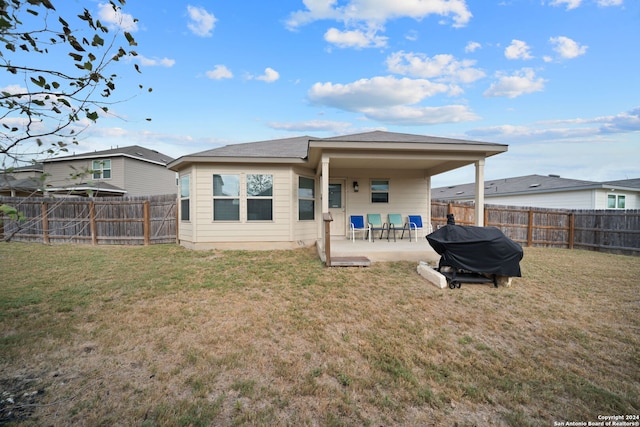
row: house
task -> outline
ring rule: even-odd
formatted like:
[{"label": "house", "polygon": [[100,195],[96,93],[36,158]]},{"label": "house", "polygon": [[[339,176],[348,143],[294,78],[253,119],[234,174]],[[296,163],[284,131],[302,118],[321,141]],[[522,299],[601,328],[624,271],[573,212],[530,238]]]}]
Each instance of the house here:
[{"label": "house", "polygon": [[168,194],[176,194],[176,173],[167,169],[166,165],[174,159],[157,151],[135,145],[112,149],[52,158],[43,161],[43,172],[46,176],[46,186],[43,191],[48,195],[91,196],[95,197],[108,196],[146,196]]},{"label": "house", "polygon": [[[485,201],[489,204],[564,209],[640,209],[640,178],[606,182],[597,182],[563,178],[557,175],[529,175],[525,176],[486,181],[483,186]],[[471,184],[455,185],[432,189],[433,199],[457,201],[475,201],[476,184]]]},{"label": "house", "polygon": [[43,168],[40,162],[35,164],[8,169],[0,170],[0,196],[19,197],[28,197],[42,194],[43,182]]},{"label": "house", "polygon": [[[269,249],[311,246],[324,240],[324,218],[331,214],[330,236],[343,239],[348,235],[350,214],[380,213],[384,218],[391,213],[422,215],[426,224],[430,223],[431,176],[474,163],[479,184],[483,182],[485,158],[507,151],[507,145],[389,132],[376,131],[328,138],[304,136],[231,145],[184,156],[168,164],[168,168],[179,173],[179,239],[182,245],[190,248]],[[476,198],[477,206],[483,206],[482,190]],[[477,216],[482,225],[482,208]]]}]

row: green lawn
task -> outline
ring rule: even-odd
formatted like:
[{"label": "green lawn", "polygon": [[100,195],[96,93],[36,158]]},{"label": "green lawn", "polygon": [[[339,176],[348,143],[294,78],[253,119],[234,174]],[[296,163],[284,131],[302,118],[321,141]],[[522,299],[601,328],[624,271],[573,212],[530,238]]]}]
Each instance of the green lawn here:
[{"label": "green lawn", "polygon": [[522,268],[524,277],[515,279],[512,287],[495,289],[487,285],[465,285],[455,290],[435,288],[417,274],[415,262],[376,263],[371,268],[325,268],[313,250],[258,252],[228,251],[189,251],[174,245],[137,247],[52,246],[3,242],[0,248],[0,424],[34,425],[142,425],[146,426],[285,425],[357,426],[406,425],[472,425],[547,426],[566,421],[598,421],[598,415],[640,415],[640,258],[581,251],[526,248]]}]

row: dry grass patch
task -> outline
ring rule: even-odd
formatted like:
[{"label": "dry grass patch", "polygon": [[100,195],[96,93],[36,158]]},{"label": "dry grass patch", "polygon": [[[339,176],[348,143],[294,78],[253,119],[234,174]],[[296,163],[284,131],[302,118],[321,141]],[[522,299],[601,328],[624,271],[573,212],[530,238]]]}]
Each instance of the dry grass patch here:
[{"label": "dry grass patch", "polygon": [[421,279],[412,262],[378,263],[366,269],[324,268],[312,250],[257,252],[193,252],[172,245],[133,248],[0,244],[0,261],[3,266],[0,300],[0,423],[40,424],[204,426],[213,425],[471,425],[546,425],[565,420],[596,420],[597,415],[640,413],[639,258],[576,251],[526,248],[522,277],[510,289],[468,284],[457,290],[439,290]]}]

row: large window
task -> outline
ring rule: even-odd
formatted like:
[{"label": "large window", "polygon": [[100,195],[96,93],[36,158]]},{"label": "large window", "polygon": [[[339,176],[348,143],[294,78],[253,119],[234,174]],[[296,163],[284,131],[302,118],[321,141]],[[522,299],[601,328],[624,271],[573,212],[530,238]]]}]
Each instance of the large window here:
[{"label": "large window", "polygon": [[107,159],[105,160],[94,160],[92,163],[92,167],[93,179],[110,179],[112,175],[111,172],[111,160]]},{"label": "large window", "polygon": [[240,221],[240,176],[231,174],[221,175],[223,174],[213,174],[214,217],[214,221]]},{"label": "large window", "polygon": [[298,196],[299,220],[314,220],[315,204],[315,180],[311,178],[302,177],[299,177]]},{"label": "large window", "polygon": [[189,221],[190,219],[190,175],[185,175],[180,178],[180,216],[182,221]]},{"label": "large window", "polygon": [[371,203],[389,203],[389,180],[371,180]]},{"label": "large window", "polygon": [[273,208],[273,175],[265,174],[248,174],[246,178],[247,204],[247,221],[269,221],[273,219],[272,206]]},{"label": "large window", "polygon": [[625,195],[608,194],[607,208],[610,209],[625,209]]}]

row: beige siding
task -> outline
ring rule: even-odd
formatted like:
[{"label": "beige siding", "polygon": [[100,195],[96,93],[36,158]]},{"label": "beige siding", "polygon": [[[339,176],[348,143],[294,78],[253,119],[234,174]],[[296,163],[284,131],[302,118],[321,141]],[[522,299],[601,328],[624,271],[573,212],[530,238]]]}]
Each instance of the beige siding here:
[{"label": "beige siding", "polygon": [[580,191],[569,191],[524,195],[485,197],[485,203],[489,204],[530,207],[536,207],[554,209],[595,209],[594,190],[582,190]]},{"label": "beige siding", "polygon": [[176,179],[176,173],[161,165],[141,161],[129,158],[122,158],[124,163],[123,178],[123,188],[127,190],[127,195],[132,196],[155,195],[173,194],[177,192]]},{"label": "beige siding", "polygon": [[[125,189],[124,170],[124,162],[122,157],[106,157],[103,159],[82,159],[76,160],[45,163],[43,167],[44,172],[49,175],[45,183],[54,187],[74,185],[91,181],[101,181]],[[104,179],[94,180],[92,173],[87,172],[92,169],[92,164],[93,160],[105,160],[107,159],[111,160],[111,170],[112,174],[110,179]],[[73,174],[84,174],[74,179]]]},{"label": "beige siding", "polygon": [[[428,208],[427,181],[423,172],[412,170],[408,171],[396,170],[379,171],[375,170],[362,169],[353,171],[345,170],[331,170],[331,178],[346,178],[346,227],[348,227],[349,215],[364,215],[366,221],[366,215],[379,213],[385,222],[389,213],[401,214],[406,222],[407,215],[422,215],[425,222]],[[371,203],[370,181],[378,179],[389,180],[389,203]],[[359,192],[354,192],[353,185],[354,180],[359,183]]]},{"label": "beige siding", "polygon": [[626,191],[622,190],[618,190],[612,191],[603,189],[596,192],[596,202],[595,209],[607,209],[608,205],[608,195],[625,195],[625,209],[640,209],[640,192]]},{"label": "beige siding", "polygon": [[[245,167],[198,165],[193,167],[192,180],[192,222],[194,222],[194,234],[196,243],[229,242],[291,242],[297,240],[291,231],[292,211],[292,200],[291,195],[292,175],[289,167],[259,167],[249,170]],[[273,174],[273,221],[246,221],[246,176],[248,174]],[[240,175],[240,221],[213,221],[213,174],[235,174]],[[181,239],[186,237],[181,234]]]},{"label": "beige siding", "polygon": [[[322,218],[321,208],[321,204],[319,196],[320,192],[320,182],[319,178],[315,177],[315,173],[312,169],[302,168],[294,168],[291,172],[291,180],[292,208],[291,218],[293,219],[292,224],[292,233],[295,240],[307,243],[317,240],[320,236],[319,222]],[[315,180],[315,208],[314,221],[306,220],[300,221],[298,218],[298,180],[299,176],[310,178]]]}]

